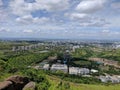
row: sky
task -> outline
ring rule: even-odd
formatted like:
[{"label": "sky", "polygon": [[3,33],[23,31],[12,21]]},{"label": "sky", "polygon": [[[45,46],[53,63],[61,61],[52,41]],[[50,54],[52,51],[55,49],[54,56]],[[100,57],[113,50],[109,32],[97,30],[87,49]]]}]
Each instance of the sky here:
[{"label": "sky", "polygon": [[120,37],[120,0],[0,0],[0,38],[6,38],[4,37],[15,38],[43,38],[62,39],[119,39]]}]

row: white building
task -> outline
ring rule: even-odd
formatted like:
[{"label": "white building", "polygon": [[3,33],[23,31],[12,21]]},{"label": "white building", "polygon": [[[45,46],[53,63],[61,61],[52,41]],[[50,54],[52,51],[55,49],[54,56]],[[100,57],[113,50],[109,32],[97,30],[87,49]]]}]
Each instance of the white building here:
[{"label": "white building", "polygon": [[101,76],[99,77],[101,81],[102,82],[106,83],[110,81],[110,82],[115,83],[120,83],[120,77],[118,76],[112,76],[106,75],[108,76]]},{"label": "white building", "polygon": [[76,49],[80,48],[81,47],[77,45],[78,46],[73,46],[72,50],[74,53]]},{"label": "white building", "polygon": [[106,82],[110,81],[110,77],[108,76],[101,76],[98,78],[102,81],[100,82],[108,83]]},{"label": "white building", "polygon": [[78,75],[78,72],[79,68],[77,67],[69,67],[69,74],[76,75]]},{"label": "white building", "polygon": [[97,73],[98,71],[99,70],[91,69],[92,74],[93,73]]},{"label": "white building", "polygon": [[12,48],[12,51],[16,51],[16,47],[14,45]]},{"label": "white building", "polygon": [[116,49],[120,48],[120,45],[116,45]]},{"label": "white building", "polygon": [[78,75],[86,75],[90,73],[90,70],[86,68],[80,68],[78,72]]},{"label": "white building", "polygon": [[69,74],[80,75],[86,75],[90,73],[90,70],[86,68],[82,68],[74,67],[70,67],[69,70]]},{"label": "white building", "polygon": [[53,64],[51,67],[51,71],[55,71],[59,70],[65,72],[67,72],[68,68],[67,65],[63,64]]},{"label": "white building", "polygon": [[50,65],[48,64],[44,64],[43,69],[45,70],[49,70]]}]

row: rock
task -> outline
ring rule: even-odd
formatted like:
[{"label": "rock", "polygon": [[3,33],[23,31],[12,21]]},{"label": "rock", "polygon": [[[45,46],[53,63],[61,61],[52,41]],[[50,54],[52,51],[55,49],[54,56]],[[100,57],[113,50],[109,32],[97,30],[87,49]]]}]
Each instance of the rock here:
[{"label": "rock", "polygon": [[22,89],[29,81],[30,80],[26,77],[24,77],[16,75],[14,76],[9,77],[6,81],[11,81],[12,82],[14,86],[14,90],[22,90]]},{"label": "rock", "polygon": [[20,84],[25,84],[29,82],[29,81],[28,77],[24,77],[16,75],[14,76],[9,77],[6,81],[11,81],[15,83],[15,84],[19,83]]},{"label": "rock", "polygon": [[14,87],[12,82],[10,81],[3,81],[5,82],[0,82],[0,90],[14,90]]},{"label": "rock", "polygon": [[33,81],[30,82],[24,86],[23,90],[35,90],[36,86],[35,87],[35,82],[31,82]]},{"label": "rock", "polygon": [[0,90],[35,90],[36,89],[35,82],[33,82],[31,81],[30,83],[29,78],[16,75],[14,76],[12,76],[7,79],[3,82],[0,83]]}]

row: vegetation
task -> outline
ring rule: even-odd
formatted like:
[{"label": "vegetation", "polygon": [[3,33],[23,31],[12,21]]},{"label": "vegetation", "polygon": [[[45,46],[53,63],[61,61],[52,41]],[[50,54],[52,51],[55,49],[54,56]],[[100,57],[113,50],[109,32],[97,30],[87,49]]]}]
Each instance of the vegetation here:
[{"label": "vegetation", "polygon": [[64,80],[75,83],[79,83],[80,85],[80,83],[85,84],[102,84],[99,79],[97,79],[93,77],[85,77],[81,76],[71,75],[60,72],[48,72],[50,73],[46,72],[47,75],[52,76],[54,75],[55,76],[63,80]]},{"label": "vegetation", "polygon": [[[6,78],[12,75],[16,75],[17,74],[29,77],[32,81],[36,82],[37,90],[119,90],[120,86],[120,85],[111,85],[104,84],[99,81],[99,79],[96,79],[94,76],[104,75],[104,73],[109,73],[107,74],[113,75],[115,74],[120,75],[120,69],[110,66],[106,66],[103,68],[100,67],[104,67],[95,62],[87,60],[91,57],[105,58],[115,60],[120,62],[120,49],[110,50],[102,48],[94,47],[91,46],[89,47],[86,46],[82,48],[76,49],[75,52],[71,52],[71,58],[70,66],[81,67],[83,67],[91,69],[95,69],[99,70],[99,73],[91,74],[94,77],[86,77],[71,75],[66,74],[59,71],[55,72],[44,71],[42,70],[37,70],[29,67],[33,67],[49,57],[50,56],[57,56],[58,59],[63,60],[64,58],[64,53],[67,48],[68,50],[68,47],[62,46],[56,46],[51,48],[53,49],[49,49],[49,52],[41,53],[40,52],[40,51],[45,49],[48,46],[42,46],[36,49],[31,50],[27,51],[12,52],[11,49],[12,46],[25,45],[29,45],[29,43],[27,42],[17,42],[13,43],[9,42],[0,42],[0,81],[2,81]],[[35,42],[30,42],[33,43],[37,43]]]},{"label": "vegetation", "polygon": [[[68,88],[70,88],[68,90],[115,90],[119,90],[120,89],[120,85],[100,85],[96,84],[98,85],[94,84],[82,84],[74,83],[66,81],[65,82],[62,78],[62,80],[54,76],[48,76],[48,80],[50,81],[51,85],[49,89],[50,90],[66,90],[68,89],[63,88],[65,87],[63,85],[62,87],[63,84],[68,84]],[[57,88],[60,84],[61,88]],[[61,86],[61,83],[62,82],[62,85]]]}]

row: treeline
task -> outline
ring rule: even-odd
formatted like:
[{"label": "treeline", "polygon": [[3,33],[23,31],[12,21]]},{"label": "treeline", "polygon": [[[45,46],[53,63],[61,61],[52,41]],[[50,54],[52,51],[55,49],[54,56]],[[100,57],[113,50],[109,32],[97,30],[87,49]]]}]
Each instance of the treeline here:
[{"label": "treeline", "polygon": [[33,65],[39,62],[40,62],[45,59],[49,56],[49,53],[41,53],[43,54],[36,53],[32,53],[34,54],[22,55],[15,57],[8,58],[10,59],[7,61],[7,65],[5,69],[6,70],[11,73],[18,72],[16,71],[22,70],[28,68],[28,66]]}]

